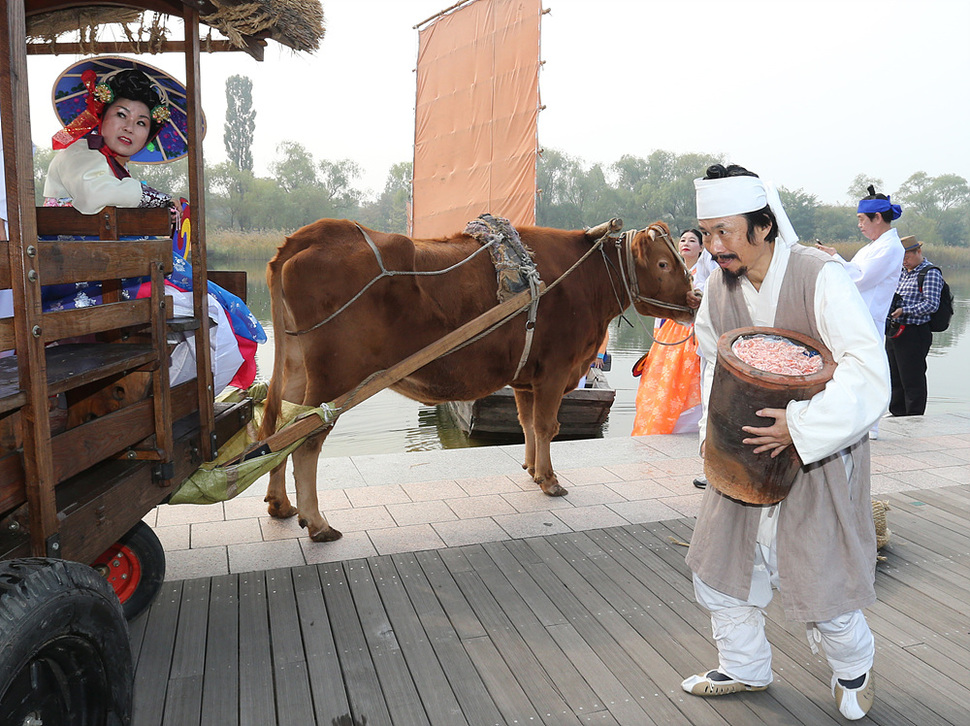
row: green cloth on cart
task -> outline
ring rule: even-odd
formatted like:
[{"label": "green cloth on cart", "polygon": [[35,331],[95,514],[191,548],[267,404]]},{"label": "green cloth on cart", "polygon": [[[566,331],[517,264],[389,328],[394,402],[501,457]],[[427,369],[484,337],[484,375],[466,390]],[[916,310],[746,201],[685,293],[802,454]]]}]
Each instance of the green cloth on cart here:
[{"label": "green cloth on cart", "polygon": [[[284,449],[230,465],[225,464],[257,442],[256,435],[263,419],[264,401],[254,402],[252,421],[237,433],[220,449],[218,457],[213,461],[205,463],[184,482],[169,500],[168,504],[208,504],[229,500],[246,490],[251,484],[277,466],[306,439],[300,439]],[[283,401],[281,412],[279,430],[306,416],[318,416],[322,426],[333,422],[338,414],[328,404],[318,407],[301,406]],[[234,392],[217,400],[228,401],[239,400],[250,392]]]}]

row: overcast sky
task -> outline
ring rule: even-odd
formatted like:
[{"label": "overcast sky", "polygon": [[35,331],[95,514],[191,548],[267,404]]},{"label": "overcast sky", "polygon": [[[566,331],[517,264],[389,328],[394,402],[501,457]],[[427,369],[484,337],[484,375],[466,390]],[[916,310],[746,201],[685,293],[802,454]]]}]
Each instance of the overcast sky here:
[{"label": "overcast sky", "polygon": [[[542,24],[540,93],[547,108],[539,116],[539,143],[591,162],[612,163],[625,153],[645,157],[654,151],[720,153],[782,186],[815,194],[825,203],[848,203],[847,186],[860,172],[883,179],[890,194],[916,170],[935,176],[951,172],[970,180],[970,94],[967,90],[970,73],[970,2],[963,0],[546,0]],[[209,162],[224,161],[225,79],[236,72],[252,78],[257,112],[254,153],[257,174],[266,175],[280,141],[293,140],[306,146],[317,159],[355,159],[365,170],[359,185],[378,192],[392,163],[412,160],[417,33],[413,26],[453,3],[446,0],[323,0],[327,33],[317,54],[300,56],[270,41],[263,64],[241,53],[203,55],[203,102],[209,123],[204,153]],[[50,89],[56,77],[74,58],[30,58],[31,107],[35,142],[46,146],[57,127],[50,105]],[[142,58],[183,80],[185,66],[173,56]]]}]

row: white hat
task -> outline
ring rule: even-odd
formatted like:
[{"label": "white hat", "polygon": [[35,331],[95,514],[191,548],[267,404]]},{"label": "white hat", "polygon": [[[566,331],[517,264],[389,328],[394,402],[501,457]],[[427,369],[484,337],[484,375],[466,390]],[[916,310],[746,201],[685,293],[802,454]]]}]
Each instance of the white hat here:
[{"label": "white hat", "polygon": [[773,184],[753,176],[732,176],[723,178],[694,180],[696,194],[697,216],[699,220],[741,215],[746,213],[760,210],[767,206],[772,210],[778,224],[778,236],[789,247],[798,241],[797,235],[782,205],[779,194]]}]

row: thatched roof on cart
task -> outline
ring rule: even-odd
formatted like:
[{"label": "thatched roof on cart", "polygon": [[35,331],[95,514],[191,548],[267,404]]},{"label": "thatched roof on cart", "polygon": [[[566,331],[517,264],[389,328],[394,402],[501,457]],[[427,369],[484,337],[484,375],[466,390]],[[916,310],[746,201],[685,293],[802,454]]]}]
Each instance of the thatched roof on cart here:
[{"label": "thatched roof on cart", "polygon": [[81,2],[74,0],[25,0],[27,16],[27,34],[30,39],[53,43],[62,35],[80,32],[82,41],[94,41],[102,27],[120,23],[129,39],[136,37],[149,45],[169,35],[164,21],[167,15],[181,16],[185,6],[198,6],[202,23],[222,33],[234,46],[244,49],[254,41],[271,39],[298,51],[317,51],[325,32],[321,0],[119,0],[113,3],[103,1]]}]

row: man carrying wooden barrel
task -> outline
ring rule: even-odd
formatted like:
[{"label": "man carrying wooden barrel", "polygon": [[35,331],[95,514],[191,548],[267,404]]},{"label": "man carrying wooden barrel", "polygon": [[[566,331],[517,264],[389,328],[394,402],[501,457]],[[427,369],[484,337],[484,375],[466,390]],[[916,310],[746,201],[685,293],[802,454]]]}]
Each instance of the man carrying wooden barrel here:
[{"label": "man carrying wooden barrel", "polygon": [[[682,689],[700,697],[766,689],[772,680],[771,649],[765,635],[763,611],[778,588],[787,618],[807,624],[808,640],[814,653],[820,643],[832,670],[832,692],[842,716],[856,720],[866,715],[874,699],[873,663],[874,641],[861,609],[874,603],[876,540],[870,501],[869,428],[884,413],[889,391],[889,371],[882,343],[859,291],[840,264],[824,253],[799,244],[775,189],[741,167],[714,165],[695,183],[699,225],[720,268],[712,274],[694,325],[700,348],[709,361],[702,386],[705,414],[711,396],[719,336],[728,331],[749,326],[774,327],[793,331],[822,342],[832,353],[837,368],[824,389],[806,401],[790,401],[785,409],[763,408],[756,413],[772,425],[742,425],[742,443],[768,458],[792,445],[803,462],[786,499],[772,506],[753,506],[721,494],[713,483],[705,493],[687,558],[698,602],[710,611],[718,656],[717,667],[685,679]],[[707,425],[706,414],[699,429],[703,452]]]}]

